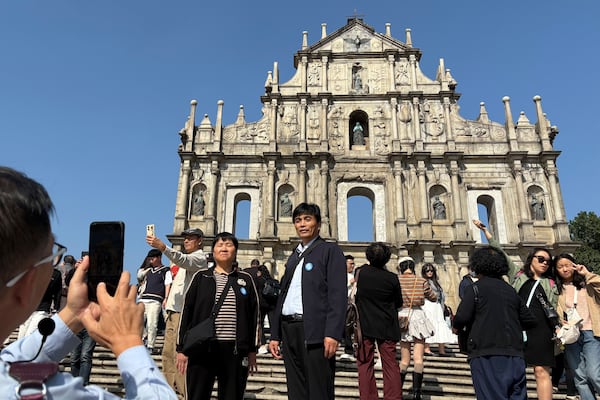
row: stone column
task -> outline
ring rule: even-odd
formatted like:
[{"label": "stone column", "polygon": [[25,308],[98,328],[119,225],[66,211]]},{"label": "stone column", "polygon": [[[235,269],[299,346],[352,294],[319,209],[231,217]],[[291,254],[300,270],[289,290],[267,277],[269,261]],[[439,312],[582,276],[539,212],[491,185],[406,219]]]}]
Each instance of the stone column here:
[{"label": "stone column", "polygon": [[420,139],[421,137],[420,133],[419,110],[419,98],[415,96],[414,98],[413,96],[413,102],[412,107],[413,105],[412,118],[412,138],[409,137],[409,142],[411,138],[412,139],[416,141]]},{"label": "stone column", "polygon": [[452,128],[451,124],[450,109],[450,99],[447,97],[443,97],[443,106],[445,122],[445,126],[448,150],[452,151],[455,150],[455,142]]},{"label": "stone column", "polygon": [[546,169],[548,176],[551,197],[553,208],[553,212],[555,217],[555,221],[563,222],[565,219],[561,205],[561,198],[559,186],[557,178],[557,169],[554,164],[553,160],[548,160],[547,163]]},{"label": "stone column", "polygon": [[420,203],[420,220],[429,220],[429,197],[427,192],[426,183],[426,168],[425,163],[422,159],[418,161],[417,171],[419,190],[421,200]]},{"label": "stone column", "polygon": [[329,102],[328,99],[321,99],[321,143],[320,147],[322,151],[328,151],[329,147],[329,142],[327,116],[327,110]]},{"label": "stone column", "polygon": [[265,199],[266,214],[266,218],[265,231],[261,233],[261,237],[275,237],[275,232],[274,228],[275,222],[274,214],[275,212],[275,207],[277,196],[275,189],[275,178],[274,176],[276,171],[275,162],[274,160],[269,160],[267,165],[268,181],[267,185],[265,189],[267,192],[264,197]]},{"label": "stone column", "polygon": [[398,115],[397,110],[398,103],[397,98],[391,98],[390,101],[391,114],[392,130],[392,151],[396,152],[400,151],[401,146],[399,140],[398,122],[397,115]]},{"label": "stone column", "polygon": [[301,79],[301,91],[305,93],[307,92],[307,74],[308,60],[307,56],[302,56],[300,65]]},{"label": "stone column", "polygon": [[278,104],[277,99],[272,99],[271,102],[270,112],[271,116],[270,117],[271,125],[269,141],[270,143],[270,151],[275,151],[277,146],[276,147],[277,138],[278,116]]},{"label": "stone column", "polygon": [[407,240],[407,231],[404,204],[404,196],[402,182],[402,177],[401,160],[395,160],[393,165],[394,185],[394,196],[393,200],[395,203],[395,234],[397,242],[401,243]]},{"label": "stone column", "polygon": [[306,196],[306,172],[307,170],[306,165],[306,161],[304,160],[300,160],[298,166],[298,182],[299,194],[300,202],[306,202],[307,197]]},{"label": "stone column", "polygon": [[321,160],[320,167],[320,176],[321,196],[320,200],[321,202],[322,222],[321,227],[321,232],[324,237],[330,237],[329,210],[328,197],[328,174],[329,168],[328,163],[326,159]]},{"label": "stone column", "polygon": [[414,54],[411,54],[409,57],[410,74],[411,84],[411,90],[416,92],[417,88],[417,63],[416,58]]},{"label": "stone column", "polygon": [[210,194],[208,197],[207,211],[206,222],[206,230],[205,234],[209,236],[215,236],[218,196],[218,184],[220,172],[218,160],[212,160],[210,168],[211,178],[208,190]]},{"label": "stone column", "polygon": [[393,54],[388,54],[388,61],[389,69],[388,67],[389,73],[389,83],[390,81],[389,90],[391,91],[395,91],[395,77],[394,68],[395,58]]},{"label": "stone column", "polygon": [[535,241],[535,234],[533,228],[533,223],[530,218],[529,205],[523,184],[522,171],[522,165],[520,160],[513,160],[513,173],[517,196],[517,204],[519,208],[519,218],[520,236],[519,241]]},{"label": "stone column", "polygon": [[306,148],[307,136],[307,122],[306,124],[307,116],[307,100],[303,97],[300,101],[300,110],[299,114],[300,124],[300,136],[299,141],[300,151],[305,151],[307,147]]},{"label": "stone column", "polygon": [[328,90],[328,57],[326,56],[322,56],[322,78],[321,87],[322,91],[327,92]]},{"label": "stone column", "polygon": [[191,167],[189,158],[182,161],[180,172],[180,189],[177,196],[175,218],[174,229],[174,233],[178,234],[186,228],[188,202],[189,186]]},{"label": "stone column", "polygon": [[451,160],[449,169],[451,182],[452,193],[452,197],[454,208],[455,231],[458,239],[461,240],[466,240],[468,228],[463,215],[462,199],[458,181],[459,171],[458,161],[454,160]]}]

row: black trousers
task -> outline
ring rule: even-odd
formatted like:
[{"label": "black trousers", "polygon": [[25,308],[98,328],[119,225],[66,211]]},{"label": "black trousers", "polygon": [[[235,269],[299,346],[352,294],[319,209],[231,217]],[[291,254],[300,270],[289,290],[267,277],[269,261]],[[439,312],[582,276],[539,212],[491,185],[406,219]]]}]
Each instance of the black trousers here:
[{"label": "black trousers", "polygon": [[282,321],[281,325],[282,333],[282,350],[287,379],[288,395],[288,400],[334,400],[335,357],[328,359],[324,357],[324,347],[323,343],[310,345],[306,345],[303,326],[303,322],[290,322]]},{"label": "black trousers", "polygon": [[189,357],[186,375],[186,385],[188,396],[188,400],[210,400],[215,378],[218,380],[218,400],[242,400],[243,398],[248,375],[247,360],[245,365],[242,364],[247,355],[234,354],[235,347],[235,343],[232,341],[221,342],[215,341],[208,344],[206,348],[197,354]]}]

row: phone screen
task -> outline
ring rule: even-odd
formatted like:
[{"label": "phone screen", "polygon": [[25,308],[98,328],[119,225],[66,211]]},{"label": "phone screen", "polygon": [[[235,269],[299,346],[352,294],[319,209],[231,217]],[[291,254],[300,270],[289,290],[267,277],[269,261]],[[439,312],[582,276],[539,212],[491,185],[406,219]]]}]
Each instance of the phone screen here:
[{"label": "phone screen", "polygon": [[90,264],[88,272],[88,296],[90,300],[97,301],[96,288],[100,282],[105,282],[108,293],[114,296],[123,268],[124,242],[124,222],[92,222],[90,226],[89,249],[89,256]]}]

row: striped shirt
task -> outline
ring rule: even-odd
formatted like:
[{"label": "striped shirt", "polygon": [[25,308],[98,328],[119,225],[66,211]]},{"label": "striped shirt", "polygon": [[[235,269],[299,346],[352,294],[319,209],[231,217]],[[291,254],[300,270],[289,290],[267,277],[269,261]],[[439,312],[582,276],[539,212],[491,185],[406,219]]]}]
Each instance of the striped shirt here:
[{"label": "striped shirt", "polygon": [[[226,295],[226,297],[219,311],[215,321],[215,329],[217,340],[222,341],[236,341],[236,326],[237,322],[236,311],[236,298],[233,287],[230,286]],[[226,285],[229,275],[215,271],[214,274],[216,284],[215,305],[218,301],[221,293]]]},{"label": "striped shirt", "polygon": [[[412,300],[412,307],[419,307],[424,305],[425,298],[431,301],[436,301],[437,299],[435,294],[431,289],[428,283],[425,279],[417,277],[413,274],[400,274],[398,277],[400,282],[403,301],[403,307],[408,308],[411,304],[411,298]],[[414,283],[416,278],[416,284]]]}]

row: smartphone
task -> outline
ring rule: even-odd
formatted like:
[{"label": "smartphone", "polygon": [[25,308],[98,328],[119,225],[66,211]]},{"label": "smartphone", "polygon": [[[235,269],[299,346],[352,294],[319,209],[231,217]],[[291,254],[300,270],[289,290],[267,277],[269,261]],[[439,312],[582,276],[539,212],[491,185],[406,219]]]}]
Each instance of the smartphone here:
[{"label": "smartphone", "polygon": [[146,226],[146,236],[150,236],[155,237],[155,225],[153,224],[149,224],[147,225]]},{"label": "smartphone", "polygon": [[89,248],[89,258],[90,262],[87,279],[88,285],[88,296],[90,300],[97,301],[96,289],[99,282],[105,282],[109,295],[114,295],[123,269],[124,243],[124,223],[119,221],[113,222],[92,222],[90,225]]}]

